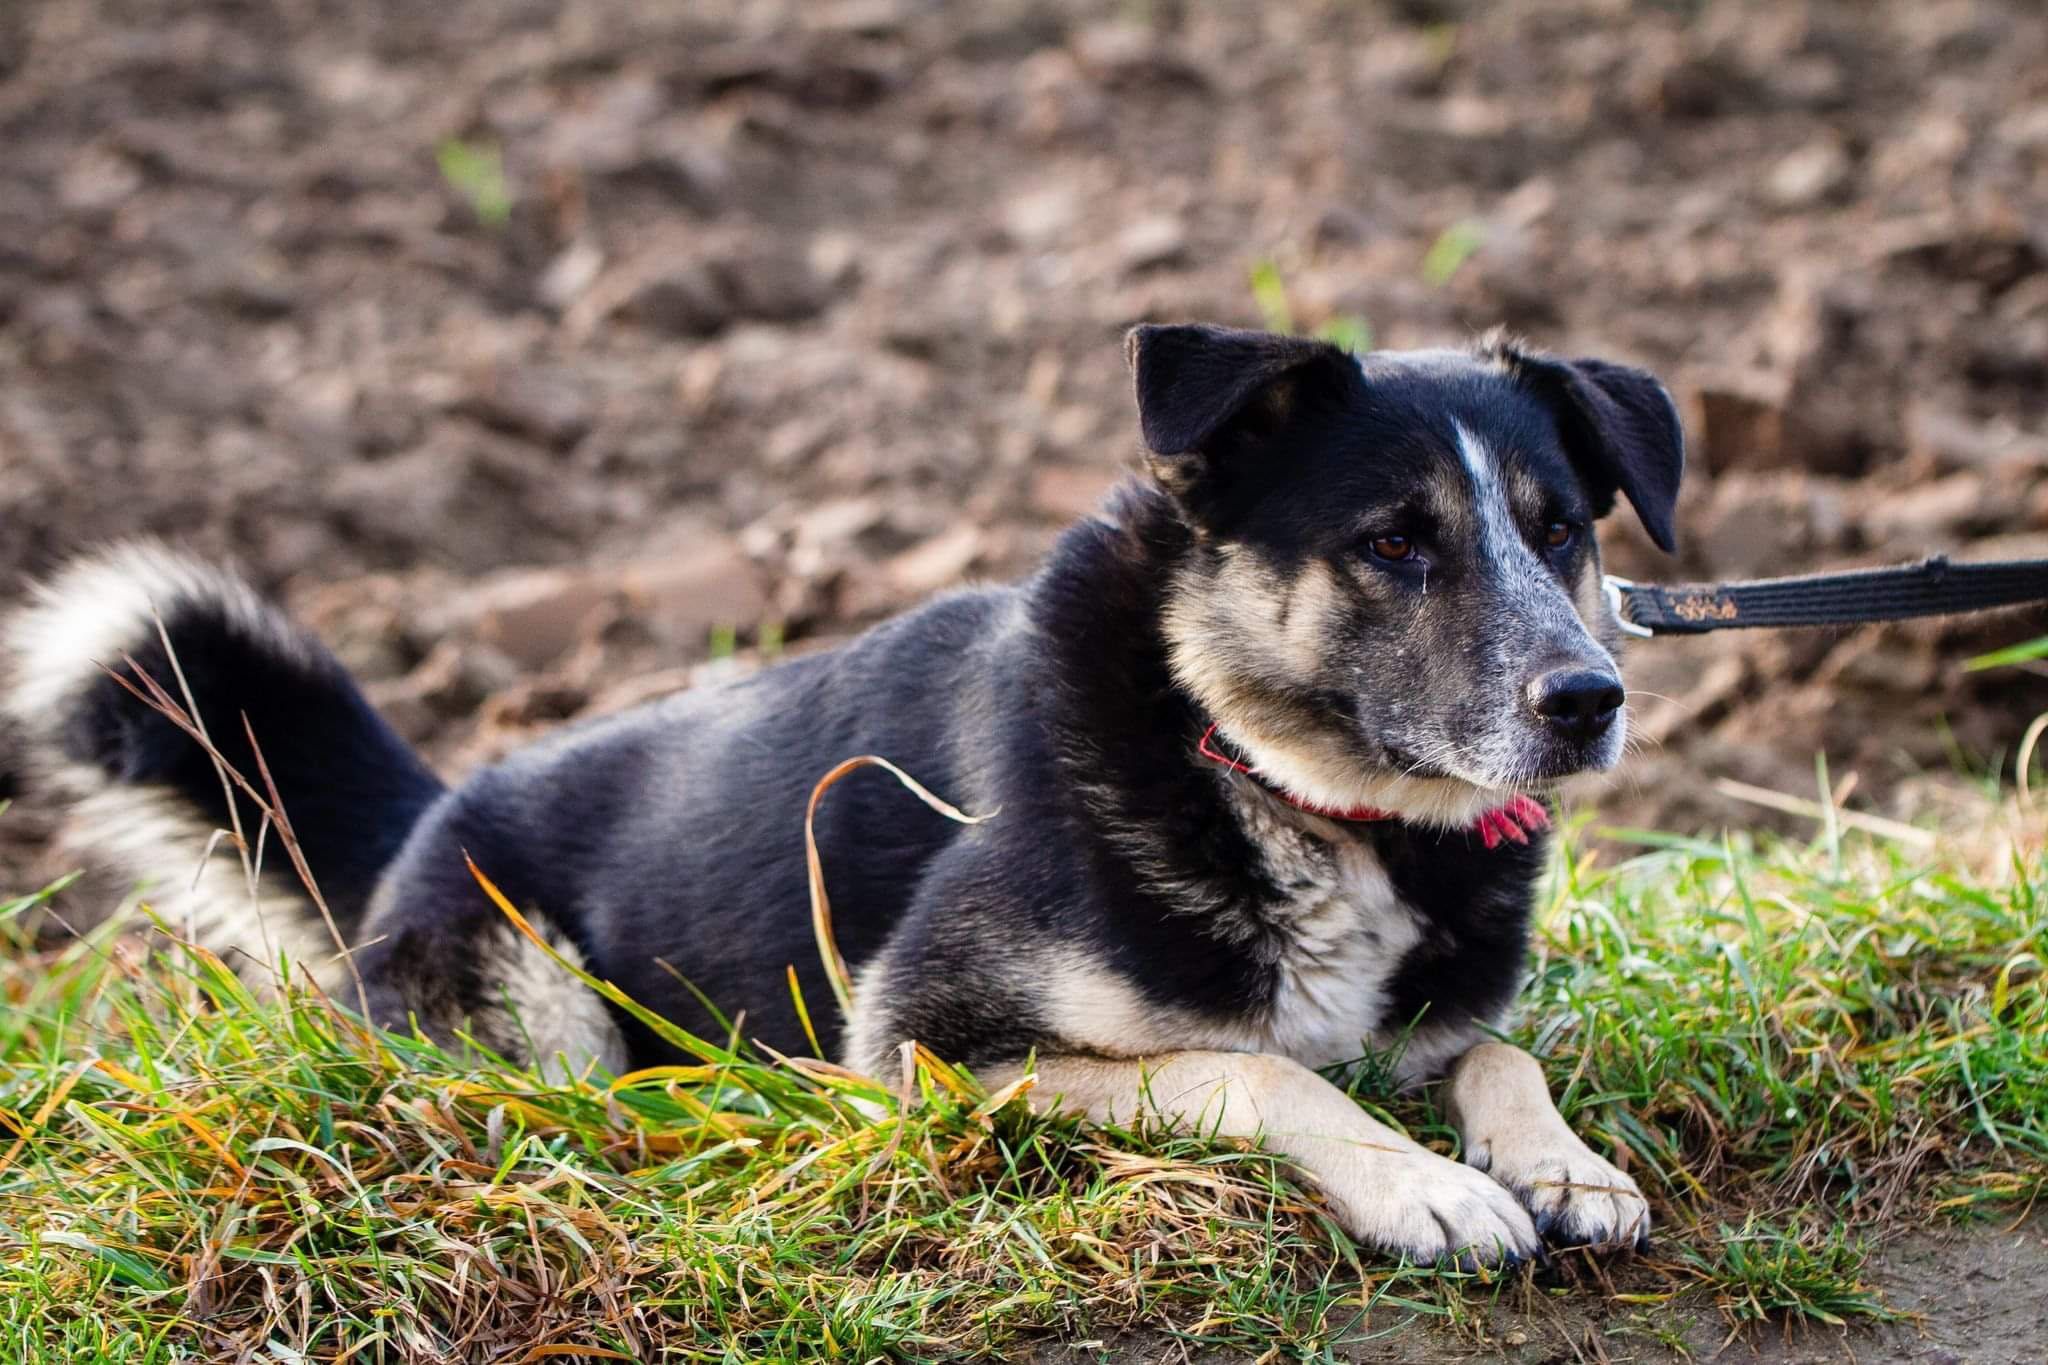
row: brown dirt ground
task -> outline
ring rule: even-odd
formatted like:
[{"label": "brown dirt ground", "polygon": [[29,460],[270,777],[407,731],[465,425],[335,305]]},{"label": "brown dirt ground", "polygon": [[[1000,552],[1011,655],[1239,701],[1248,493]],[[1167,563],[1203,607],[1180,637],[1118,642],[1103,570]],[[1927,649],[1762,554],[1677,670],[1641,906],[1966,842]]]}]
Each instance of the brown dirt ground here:
[{"label": "brown dirt ground", "polygon": [[[326,632],[402,727],[453,771],[556,723],[742,665],[767,621],[798,648],[827,642],[962,577],[1019,574],[1135,455],[1118,334],[1138,319],[1259,320],[1248,276],[1270,259],[1300,326],[1363,318],[1381,346],[1441,343],[1503,322],[1549,347],[1647,363],[1680,393],[1695,447],[1680,563],[1663,563],[1619,520],[1607,534],[1611,567],[1637,577],[1753,575],[1927,555],[2048,554],[2048,32],[2036,0],[1549,0],[1489,7],[1458,0],[940,4],[924,0],[445,0],[18,0],[0,7],[0,592],[79,546],[144,531],[238,560]],[[1869,806],[1901,813],[1936,799],[1959,754],[1994,764],[2048,699],[2041,672],[1961,673],[1962,657],[2048,630],[2040,614],[1902,628],[1644,645],[1633,662],[1643,731],[1658,742],[1604,798],[1609,815],[1635,825],[1760,819],[1713,792],[1715,776],[1807,792],[1819,749]],[[0,867],[19,870],[44,829],[29,792],[0,842]],[[502,154],[503,213],[460,175]],[[739,626],[740,663],[709,661],[715,626]],[[2023,1334],[1962,1359],[2041,1358]],[[2012,1272],[2045,1297],[2038,1237]],[[1971,1273],[2003,1254],[1973,1238]],[[15,786],[0,736],[0,797]]]},{"label": "brown dirt ground", "polygon": [[[1554,348],[1635,359],[1667,375],[1688,409],[1695,451],[1681,563],[1662,563],[1620,519],[1608,531],[1610,564],[1630,575],[1733,576],[1955,553],[2048,551],[2048,34],[2033,0],[1462,4],[1458,1],[940,5],[917,0],[459,1],[16,0],[0,18],[0,577],[39,570],[78,545],[145,530],[238,559],[332,634],[414,736],[454,767],[563,717],[688,679],[714,621],[781,620],[791,640],[828,640],[965,575],[1016,575],[1135,453],[1117,334],[1139,318],[1257,320],[1248,271],[1274,261],[1301,326],[1362,317],[1385,346],[1441,342],[1503,322]],[[1809,790],[1816,748],[1881,804],[1911,804],[1914,774],[1953,768],[1953,747],[1996,759],[2048,697],[2039,674],[1960,674],[1959,658],[2042,630],[2031,618],[1652,645],[1637,650],[1642,731],[1658,742],[1609,801],[1632,824],[1756,817],[1713,796],[1703,775]],[[507,209],[493,223],[436,163],[449,144],[502,149]],[[1460,224],[1478,245],[1441,287],[1425,277],[1431,245]]]},{"label": "brown dirt ground", "polygon": [[[2035,1365],[2048,1358],[2041,1308],[2048,1289],[2048,1222],[2035,1216],[2020,1224],[1903,1231],[1873,1260],[1867,1282],[1906,1317],[1896,1323],[1835,1328],[1815,1323],[1748,1323],[1738,1329],[1729,1315],[1694,1294],[1637,1309],[1595,1302],[1561,1285],[1511,1293],[1478,1320],[1458,1327],[1428,1326],[1411,1316],[1383,1310],[1332,1349],[1331,1359],[1363,1365],[1443,1365],[1485,1361],[1524,1365],[1876,1365]],[[1030,1356],[1031,1365],[1169,1365],[1232,1365],[1248,1356],[1202,1349],[1166,1336],[1132,1336],[1109,1341],[1043,1346]],[[1655,1293],[1654,1284],[1627,1287]]]}]

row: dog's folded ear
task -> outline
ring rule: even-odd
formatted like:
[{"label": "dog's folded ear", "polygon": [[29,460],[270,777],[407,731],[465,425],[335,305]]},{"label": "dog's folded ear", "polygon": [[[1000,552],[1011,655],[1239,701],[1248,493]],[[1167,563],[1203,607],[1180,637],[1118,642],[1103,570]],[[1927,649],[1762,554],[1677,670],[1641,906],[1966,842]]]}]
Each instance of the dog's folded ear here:
[{"label": "dog's folded ear", "polygon": [[1653,541],[1668,554],[1676,550],[1675,508],[1684,466],[1684,437],[1677,409],[1666,387],[1647,371],[1589,358],[1570,360],[1511,349],[1508,353],[1520,380],[1542,392],[1555,408],[1567,453],[1589,485],[1601,516],[1611,509],[1617,491],[1627,498]]},{"label": "dog's folded ear", "polygon": [[1232,423],[1256,405],[1277,426],[1293,396],[1291,383],[1281,383],[1306,368],[1340,359],[1343,353],[1330,343],[1263,332],[1199,325],[1140,325],[1126,335],[1126,358],[1133,372],[1142,434],[1147,448],[1157,456],[1178,456],[1202,451]]},{"label": "dog's folded ear", "polygon": [[1357,368],[1336,346],[1316,340],[1205,325],[1145,325],[1128,332],[1125,351],[1133,373],[1141,428],[1153,476],[1196,522],[1215,526],[1227,521],[1234,491],[1273,469],[1264,458],[1291,423],[1361,380]]}]

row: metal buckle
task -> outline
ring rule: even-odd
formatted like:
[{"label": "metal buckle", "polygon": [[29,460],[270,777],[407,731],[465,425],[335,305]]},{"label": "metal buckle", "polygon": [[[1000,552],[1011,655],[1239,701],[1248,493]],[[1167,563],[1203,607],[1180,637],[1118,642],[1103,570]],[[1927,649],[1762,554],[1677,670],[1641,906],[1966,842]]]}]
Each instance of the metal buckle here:
[{"label": "metal buckle", "polygon": [[1624,633],[1638,638],[1651,638],[1655,632],[1650,629],[1635,623],[1627,613],[1624,590],[1638,586],[1632,581],[1613,575],[1604,575],[1602,581],[1603,591],[1613,616]]}]

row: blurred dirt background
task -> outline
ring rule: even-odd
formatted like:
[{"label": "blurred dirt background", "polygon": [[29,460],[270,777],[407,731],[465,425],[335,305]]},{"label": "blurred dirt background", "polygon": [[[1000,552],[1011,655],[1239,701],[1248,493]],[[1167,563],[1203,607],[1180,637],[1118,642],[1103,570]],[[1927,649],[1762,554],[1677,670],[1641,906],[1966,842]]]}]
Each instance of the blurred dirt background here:
[{"label": "blurred dirt background", "polygon": [[[1551,0],[1490,7],[1453,0],[935,4],[929,0],[446,0],[14,0],[0,8],[0,596],[73,549],[143,531],[237,560],[331,639],[403,730],[454,771],[560,722],[839,636],[967,576],[1015,576],[1136,457],[1119,333],[1139,319],[1283,320],[1397,346],[1446,343],[1502,322],[1549,348],[1649,364],[1681,395],[1694,447],[1681,562],[1662,562],[1621,517],[1606,531],[1610,568],[1637,577],[1745,576],[1924,556],[2048,554],[2048,28],[2037,0]],[[2048,631],[2043,613],[1935,626],[1642,645],[1631,663],[1648,749],[1604,799],[1630,825],[1770,819],[1713,793],[1718,776],[1809,794],[1816,750],[1876,808],[1909,810],[1958,769],[1997,763],[2048,699],[2042,672],[1962,673],[1963,657]],[[6,817],[16,848],[40,829],[31,801]]]}]

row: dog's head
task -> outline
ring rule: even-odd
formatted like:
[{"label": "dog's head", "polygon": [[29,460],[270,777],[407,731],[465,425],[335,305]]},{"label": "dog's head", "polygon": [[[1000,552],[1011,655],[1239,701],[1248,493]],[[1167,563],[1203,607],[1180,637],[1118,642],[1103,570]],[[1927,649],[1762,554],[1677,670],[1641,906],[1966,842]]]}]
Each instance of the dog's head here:
[{"label": "dog's head", "polygon": [[1167,592],[1165,627],[1175,675],[1263,776],[1301,800],[1329,808],[1378,807],[1429,822],[1458,825],[1512,793],[1548,790],[1572,775],[1612,768],[1623,750],[1627,714],[1614,651],[1620,634],[1605,601],[1593,524],[1625,496],[1655,542],[1669,552],[1683,456],[1680,424],[1669,395],[1649,373],[1593,360],[1564,361],[1491,339],[1467,351],[1378,352],[1356,357],[1319,341],[1203,326],[1142,326],[1128,338],[1149,465],[1193,531],[1193,550]]}]

